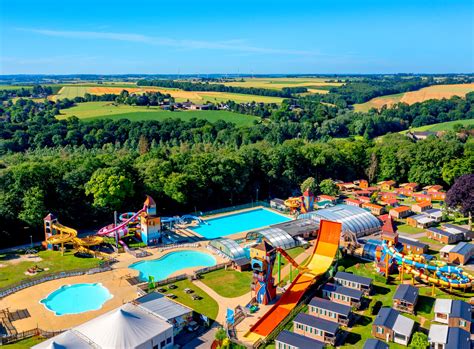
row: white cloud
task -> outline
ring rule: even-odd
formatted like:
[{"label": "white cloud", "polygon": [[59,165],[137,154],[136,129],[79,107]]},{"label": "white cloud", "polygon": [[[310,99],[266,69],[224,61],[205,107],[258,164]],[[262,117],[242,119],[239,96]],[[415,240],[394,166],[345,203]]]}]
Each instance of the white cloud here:
[{"label": "white cloud", "polygon": [[140,34],[128,33],[104,32],[92,31],[71,31],[31,28],[16,28],[19,30],[52,37],[58,37],[89,40],[109,40],[131,42],[141,43],[151,45],[172,47],[184,49],[209,49],[233,51],[252,53],[271,54],[302,55],[314,56],[319,55],[319,52],[302,50],[280,49],[253,46],[247,45],[245,40],[237,39],[222,41],[207,41],[183,39],[177,39],[144,35]]}]

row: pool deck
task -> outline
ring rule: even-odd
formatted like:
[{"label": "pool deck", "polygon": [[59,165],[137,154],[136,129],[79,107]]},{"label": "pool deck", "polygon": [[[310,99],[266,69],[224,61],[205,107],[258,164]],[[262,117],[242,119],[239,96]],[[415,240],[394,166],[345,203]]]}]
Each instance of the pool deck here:
[{"label": "pool deck", "polygon": [[[119,261],[114,264],[111,271],[94,274],[71,277],[50,281],[33,286],[17,292],[0,300],[0,309],[7,308],[12,311],[20,309],[27,309],[32,317],[14,321],[13,324],[18,332],[29,330],[38,327],[44,330],[63,330],[76,326],[135,299],[138,295],[136,286],[133,286],[125,279],[138,276],[138,270],[129,269],[128,266],[139,261],[157,259],[171,252],[187,250],[199,251],[213,255],[217,263],[223,263],[224,259],[205,248],[206,242],[200,242],[201,247],[178,248],[162,251],[155,249],[148,250],[152,255],[142,258],[136,258],[127,253],[120,254],[115,258]],[[57,316],[51,311],[47,310],[39,301],[45,298],[52,292],[64,285],[79,283],[98,283],[102,283],[114,297],[105,303],[101,309],[77,314]],[[195,267],[178,270],[169,277],[185,273],[190,274],[201,267]]]}]

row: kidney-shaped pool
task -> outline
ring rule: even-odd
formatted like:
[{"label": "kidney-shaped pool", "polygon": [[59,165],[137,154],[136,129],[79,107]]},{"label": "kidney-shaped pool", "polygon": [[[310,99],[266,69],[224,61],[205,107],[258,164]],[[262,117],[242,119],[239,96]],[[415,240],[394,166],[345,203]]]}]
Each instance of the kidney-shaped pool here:
[{"label": "kidney-shaped pool", "polygon": [[216,259],[210,254],[202,252],[190,250],[183,250],[169,253],[159,259],[143,261],[135,263],[128,267],[139,271],[139,279],[142,281],[149,281],[149,276],[153,276],[156,282],[157,281],[165,279],[177,271],[188,268],[197,267],[209,267],[217,264]]}]

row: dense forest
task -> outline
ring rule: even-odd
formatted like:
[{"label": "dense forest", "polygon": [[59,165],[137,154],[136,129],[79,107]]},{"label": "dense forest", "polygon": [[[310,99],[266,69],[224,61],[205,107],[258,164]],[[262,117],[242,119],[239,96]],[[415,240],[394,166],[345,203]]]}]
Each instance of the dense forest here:
[{"label": "dense forest", "polygon": [[65,224],[80,228],[88,228],[110,221],[112,210],[129,211],[139,207],[146,193],[157,199],[160,214],[177,214],[223,207],[255,200],[258,189],[260,199],[292,195],[307,177],[314,177],[318,183],[328,178],[346,180],[367,178],[372,182],[391,178],[399,182],[414,181],[423,185],[436,183],[450,185],[462,174],[474,172],[474,142],[468,131],[460,135],[453,132],[416,142],[401,134],[385,135],[411,127],[445,121],[474,118],[474,92],[463,98],[454,97],[447,100],[433,100],[411,105],[402,104],[365,113],[356,113],[349,109],[321,103],[309,97],[286,99],[281,105],[256,103],[224,103],[228,109],[235,112],[260,116],[262,120],[249,127],[238,127],[223,120],[213,123],[200,119],[186,122],[172,117],[174,112],[169,112],[170,119],[163,121],[98,120],[83,122],[73,116],[63,121],[56,118],[61,110],[86,101],[104,100],[134,105],[154,105],[170,98],[167,94],[153,93],[137,96],[124,91],[120,95],[86,96],[70,100],[36,102],[30,99],[6,100],[0,107],[0,214],[2,218],[0,237],[3,245],[27,242],[30,235],[40,240],[42,219],[48,212],[55,212]]}]

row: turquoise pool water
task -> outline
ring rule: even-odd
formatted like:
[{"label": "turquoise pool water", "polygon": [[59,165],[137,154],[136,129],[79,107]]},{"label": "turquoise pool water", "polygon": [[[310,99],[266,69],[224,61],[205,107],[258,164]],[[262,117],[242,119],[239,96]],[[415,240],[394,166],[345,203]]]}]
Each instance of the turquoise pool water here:
[{"label": "turquoise pool water", "polygon": [[76,314],[100,309],[105,302],[113,297],[103,285],[99,283],[85,283],[81,284],[65,285],[50,294],[44,299],[40,301],[49,310],[53,312],[57,315]]},{"label": "turquoise pool water", "polygon": [[197,251],[187,250],[172,252],[158,259],[138,262],[129,266],[129,268],[134,269],[139,271],[139,279],[142,281],[148,281],[149,276],[153,276],[156,281],[165,279],[175,272],[185,268],[198,267],[209,267],[217,264],[216,259],[210,254]]},{"label": "turquoise pool water", "polygon": [[202,224],[196,228],[192,228],[193,231],[206,238],[211,239],[225,236],[270,225],[286,222],[291,220],[291,219],[266,209],[256,209],[252,210],[228,215],[217,218],[205,220],[208,224]]}]

